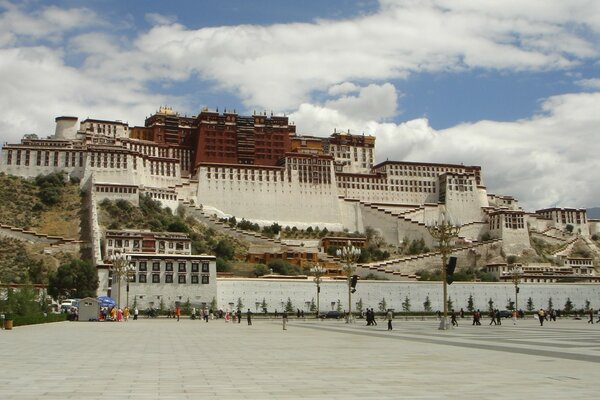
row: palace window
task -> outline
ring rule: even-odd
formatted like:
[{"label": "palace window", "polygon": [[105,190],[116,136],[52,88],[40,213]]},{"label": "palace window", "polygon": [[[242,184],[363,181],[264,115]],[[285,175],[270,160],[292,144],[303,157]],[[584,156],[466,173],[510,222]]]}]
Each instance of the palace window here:
[{"label": "palace window", "polygon": [[191,272],[199,272],[199,263],[192,263],[191,266]]},{"label": "palace window", "polygon": [[165,283],[173,283],[173,276],[172,274],[169,274],[165,275]]},{"label": "palace window", "polygon": [[197,275],[193,275],[192,277],[191,275],[191,283],[194,284],[198,284],[199,282],[199,277]]},{"label": "palace window", "polygon": [[152,283],[160,283],[160,275],[158,274],[152,274]]},{"label": "palace window", "polygon": [[209,263],[205,262],[203,262],[202,265],[202,272],[209,272]]},{"label": "palace window", "polygon": [[202,278],[202,284],[209,284],[209,276],[205,275],[203,275]]},{"label": "palace window", "polygon": [[139,263],[139,271],[147,271],[147,265],[145,261],[143,261]]},{"label": "palace window", "polygon": [[152,271],[160,271],[160,263],[158,262],[153,262],[152,267]]},{"label": "palace window", "polygon": [[178,272],[186,272],[186,263],[179,263],[178,266]]},{"label": "palace window", "polygon": [[147,281],[147,275],[145,274],[139,274],[138,277],[138,282],[141,283],[146,283]]},{"label": "palace window", "polygon": [[179,275],[178,278],[178,283],[181,284],[185,284],[186,282],[186,275]]}]

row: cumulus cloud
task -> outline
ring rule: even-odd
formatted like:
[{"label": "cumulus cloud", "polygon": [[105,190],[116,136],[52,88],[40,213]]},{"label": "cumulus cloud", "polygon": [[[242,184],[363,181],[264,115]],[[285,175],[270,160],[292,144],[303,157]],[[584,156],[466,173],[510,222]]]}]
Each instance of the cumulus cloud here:
[{"label": "cumulus cloud", "polygon": [[177,17],[173,15],[168,15],[153,13],[146,13],[145,18],[150,24],[155,25],[169,25],[174,23],[177,21]]},{"label": "cumulus cloud", "polygon": [[458,125],[444,130],[434,130],[425,119],[417,119],[398,124],[364,120],[345,115],[336,110],[304,104],[289,117],[316,132],[333,132],[334,127],[350,128],[353,133],[362,132],[376,136],[376,161],[380,162],[387,159],[396,160],[465,164],[482,166],[484,182],[489,192],[516,196],[528,211],[551,206],[582,207],[597,204],[600,193],[600,187],[592,183],[600,180],[596,154],[600,153],[600,145],[596,139],[600,116],[597,111],[600,107],[600,92],[568,94],[550,97],[541,104],[539,113],[528,118],[512,122],[483,121]]},{"label": "cumulus cloud", "polygon": [[576,81],[575,83],[580,86],[586,89],[596,90],[600,89],[600,78],[592,78],[590,79],[584,79]]}]

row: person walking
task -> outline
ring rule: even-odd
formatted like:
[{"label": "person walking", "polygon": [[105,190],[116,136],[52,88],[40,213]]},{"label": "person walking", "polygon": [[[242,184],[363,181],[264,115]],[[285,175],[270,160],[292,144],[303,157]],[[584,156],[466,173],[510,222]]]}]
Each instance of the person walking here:
[{"label": "person walking", "polygon": [[497,308],[496,311],[496,318],[498,325],[501,325],[502,323],[502,318],[500,314],[500,312]]},{"label": "person walking", "polygon": [[251,317],[252,313],[250,309],[248,309],[247,314],[247,321],[248,325],[252,325],[252,322]]},{"label": "person walking", "polygon": [[241,323],[241,319],[242,315],[241,309],[238,308],[237,313],[237,318],[238,324]]},{"label": "person walking", "polygon": [[180,320],[181,313],[181,309],[178,305],[175,310],[175,313],[177,320],[178,323]]},{"label": "person walking", "polygon": [[490,313],[491,320],[489,324],[490,325],[495,324],[493,325],[497,325],[496,316],[496,310],[491,310]]},{"label": "person walking", "polygon": [[513,310],[512,311],[512,315],[513,325],[516,325],[517,317],[517,310],[515,309]]},{"label": "person walking", "polygon": [[137,307],[138,306],[134,307],[134,315],[133,320],[137,320],[138,319],[139,311]]},{"label": "person walking", "polygon": [[371,308],[371,325],[377,326],[376,318],[376,314],[373,308]]},{"label": "person walking", "polygon": [[284,311],[282,315],[283,330],[287,330],[286,326],[288,321],[288,316],[287,311]]},{"label": "person walking", "polygon": [[392,324],[393,314],[391,309],[388,309],[386,316],[386,318],[388,322],[388,326],[387,330],[390,331],[392,330]]},{"label": "person walking", "polygon": [[123,311],[123,315],[125,322],[127,322],[129,318],[130,312],[128,307],[125,307]]},{"label": "person walking", "polygon": [[545,310],[542,308],[540,308],[538,312],[538,316],[539,320],[541,326],[544,326],[543,325],[545,318]]},{"label": "person walking", "polygon": [[589,323],[593,324],[594,322],[594,313],[593,308],[590,308],[589,312],[589,316],[588,325]]},{"label": "person walking", "polygon": [[453,310],[452,309],[451,316],[451,320],[452,326],[456,326],[458,327],[457,319],[457,315],[455,311]]}]

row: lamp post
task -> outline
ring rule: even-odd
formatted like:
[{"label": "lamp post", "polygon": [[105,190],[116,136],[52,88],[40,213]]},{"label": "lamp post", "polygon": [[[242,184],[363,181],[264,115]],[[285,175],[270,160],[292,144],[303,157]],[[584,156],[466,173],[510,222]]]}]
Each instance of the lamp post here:
[{"label": "lamp post", "polygon": [[523,269],[520,267],[514,267],[511,269],[512,279],[515,286],[515,310],[519,311],[518,310],[518,301],[519,285],[521,281],[521,277],[523,273]]},{"label": "lamp post", "polygon": [[110,259],[112,263],[112,267],[110,269],[113,275],[113,283],[115,278],[117,279],[117,308],[120,308],[120,300],[121,296],[120,289],[121,280],[123,276],[127,276],[127,302],[128,304],[129,281],[129,277],[133,271],[133,266],[131,266],[131,256],[118,252],[120,253],[115,253],[110,256]]},{"label": "lamp post", "polygon": [[351,306],[352,302],[351,303],[352,286],[351,288],[352,280],[352,276],[355,269],[355,265],[354,265],[359,258],[361,254],[361,249],[353,246],[348,241],[348,245],[341,248],[337,250],[336,255],[343,261],[345,265],[343,269],[345,273],[347,278],[348,290],[348,313],[347,324],[352,320]]},{"label": "lamp post", "polygon": [[443,319],[440,321],[439,330],[444,330],[451,329],[447,319],[448,312],[447,295],[447,266],[448,256],[451,252],[451,241],[457,237],[461,227],[453,225],[446,220],[446,215],[442,214],[442,223],[426,226],[430,234],[438,243],[438,248],[442,258],[442,270],[443,292]]},{"label": "lamp post", "polygon": [[312,280],[316,283],[317,289],[317,301],[316,308],[317,306],[316,313],[316,318],[319,318],[319,314],[320,306],[319,307],[320,284],[322,281],[322,275],[327,271],[317,263],[310,270],[311,273],[315,276]]}]

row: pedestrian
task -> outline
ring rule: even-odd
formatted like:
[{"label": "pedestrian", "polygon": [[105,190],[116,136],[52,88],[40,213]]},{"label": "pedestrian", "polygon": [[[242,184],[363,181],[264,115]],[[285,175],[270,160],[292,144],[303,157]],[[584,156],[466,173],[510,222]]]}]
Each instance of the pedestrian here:
[{"label": "pedestrian", "polygon": [[594,322],[594,313],[593,308],[590,308],[589,312],[589,316],[588,325],[589,323],[593,324]]},{"label": "pedestrian", "polygon": [[225,313],[225,322],[228,323],[230,319],[230,316],[228,308]]},{"label": "pedestrian", "polygon": [[134,307],[134,315],[133,320],[137,320],[138,319],[139,311],[137,307],[138,306]]},{"label": "pedestrian", "polygon": [[251,317],[252,313],[250,309],[248,309],[247,314],[247,321],[248,325],[252,325],[252,322]]},{"label": "pedestrian", "polygon": [[496,310],[491,309],[490,314],[491,320],[489,325],[493,325],[491,324],[497,325],[496,316]]},{"label": "pedestrian", "polygon": [[451,322],[453,326],[457,326],[458,327],[457,319],[457,315],[455,311],[453,310],[452,309],[451,316]]},{"label": "pedestrian", "polygon": [[538,316],[539,320],[541,326],[543,326],[543,323],[545,319],[545,314],[546,314],[544,309],[542,308],[540,308],[538,312]]},{"label": "pedestrian", "polygon": [[498,325],[501,325],[502,323],[502,318],[499,310],[497,308],[496,310],[496,318]]},{"label": "pedestrian", "polygon": [[125,322],[127,322],[129,318],[130,312],[128,307],[125,307],[123,311],[123,315]]},{"label": "pedestrian", "polygon": [[465,313],[462,307],[460,310],[460,318],[463,319],[465,317]]},{"label": "pedestrian", "polygon": [[178,323],[180,321],[181,309],[178,305],[175,310],[175,313],[177,320]]},{"label": "pedestrian", "polygon": [[372,325],[377,326],[376,317],[376,315],[373,308],[371,308],[371,323]]},{"label": "pedestrian", "polygon": [[238,308],[237,313],[237,318],[238,324],[242,322],[241,321],[242,313],[240,308]]},{"label": "pedestrian", "polygon": [[284,310],[283,314],[282,315],[283,330],[287,330],[286,325],[288,321],[288,316],[287,311]]},{"label": "pedestrian", "polygon": [[301,315],[300,309],[297,309],[297,319],[299,319]]},{"label": "pedestrian", "polygon": [[517,310],[515,309],[513,310],[512,311],[512,315],[513,325],[516,325],[517,315]]},{"label": "pedestrian", "polygon": [[123,320],[123,312],[121,308],[118,308],[117,313],[117,322],[122,322]]},{"label": "pedestrian", "polygon": [[387,330],[390,331],[392,330],[392,324],[393,314],[391,309],[388,309],[386,316],[386,318],[388,322],[388,326]]},{"label": "pedestrian", "polygon": [[366,312],[366,316],[367,326],[370,326],[371,324],[371,312],[369,308],[367,308]]},{"label": "pedestrian", "polygon": [[302,320],[303,319],[305,318],[304,312],[305,311],[301,310],[301,316],[300,314]]}]

